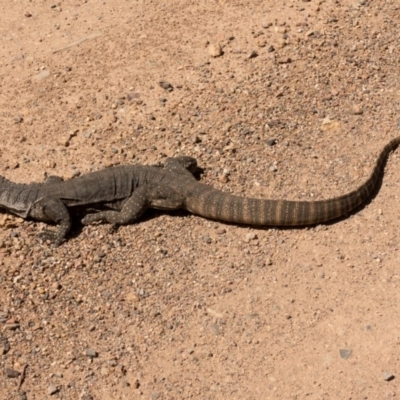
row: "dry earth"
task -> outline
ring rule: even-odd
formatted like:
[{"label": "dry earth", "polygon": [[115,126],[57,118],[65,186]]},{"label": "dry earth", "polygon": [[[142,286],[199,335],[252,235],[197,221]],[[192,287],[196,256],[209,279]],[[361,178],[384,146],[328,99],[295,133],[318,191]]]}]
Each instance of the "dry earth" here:
[{"label": "dry earth", "polygon": [[[182,212],[150,212],[141,222],[110,233],[108,225],[76,226],[68,241],[55,250],[38,238],[45,225],[0,214],[0,369],[0,398],[5,399],[188,399],[385,399],[399,397],[400,361],[400,255],[399,232],[400,150],[390,156],[380,190],[370,203],[347,218],[331,224],[304,229],[255,229],[210,221]],[[194,155],[205,170],[202,181],[240,195],[270,198],[307,199],[328,198],[354,189],[367,177],[382,146],[399,134],[400,74],[400,3],[396,0],[188,1],[120,0],[0,1],[0,35],[1,175],[18,182],[42,181],[49,174],[68,178],[106,166],[127,163],[156,163],[176,154]],[[172,84],[172,92],[158,85],[163,80]]]}]

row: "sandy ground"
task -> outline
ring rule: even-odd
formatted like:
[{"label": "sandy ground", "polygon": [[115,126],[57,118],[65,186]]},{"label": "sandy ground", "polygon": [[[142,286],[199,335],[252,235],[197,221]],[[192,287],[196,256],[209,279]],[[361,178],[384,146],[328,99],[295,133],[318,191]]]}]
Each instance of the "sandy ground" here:
[{"label": "sandy ground", "polygon": [[[76,226],[68,241],[55,250],[37,236],[47,226],[0,214],[0,398],[5,399],[248,399],[391,399],[399,396],[400,362],[399,227],[400,151],[390,156],[379,193],[359,211],[335,223],[304,229],[255,229],[210,221],[182,212],[149,212],[141,222],[110,233],[108,225]],[[17,182],[43,181],[47,175],[71,177],[107,166],[128,163],[153,164],[180,153],[195,156],[205,171],[201,181],[239,195],[279,199],[322,199],[342,194],[359,186],[371,171],[380,149],[399,133],[400,75],[400,7],[398,0],[244,1],[64,0],[0,1],[0,119],[1,125],[0,174]],[[170,82],[173,90],[165,90],[158,82]]]}]

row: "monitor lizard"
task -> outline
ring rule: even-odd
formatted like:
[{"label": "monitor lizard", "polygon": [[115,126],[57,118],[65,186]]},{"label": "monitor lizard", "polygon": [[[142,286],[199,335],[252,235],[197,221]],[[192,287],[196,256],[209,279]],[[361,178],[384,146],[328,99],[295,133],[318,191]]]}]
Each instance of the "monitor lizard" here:
[{"label": "monitor lizard", "polygon": [[303,226],[319,224],[345,216],[368,199],[378,183],[388,156],[400,143],[400,136],[389,142],[382,150],[368,179],[356,189],[346,194],[326,200],[306,201],[275,200],[240,197],[219,190],[199,182],[193,174],[198,166],[194,158],[186,156],[167,158],[163,167],[136,165],[124,165],[107,168],[67,180],[57,177],[50,177],[42,183],[19,184],[0,176],[0,208],[24,218],[47,222],[54,222],[59,228],[54,232],[48,232],[43,235],[48,238],[57,246],[63,242],[71,228],[71,212],[75,208],[83,209],[85,215],[81,221],[85,225],[100,221],[105,221],[117,226],[135,222],[149,208],[168,210],[184,209],[196,215],[215,220],[255,226]]}]

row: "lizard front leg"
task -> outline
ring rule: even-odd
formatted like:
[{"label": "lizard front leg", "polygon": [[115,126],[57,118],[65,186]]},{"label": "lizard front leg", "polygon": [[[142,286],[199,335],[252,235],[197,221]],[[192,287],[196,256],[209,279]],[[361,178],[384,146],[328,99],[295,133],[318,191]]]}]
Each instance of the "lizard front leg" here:
[{"label": "lizard front leg", "polygon": [[44,239],[48,239],[52,241],[56,247],[60,245],[71,229],[71,220],[70,215],[66,206],[60,199],[51,197],[46,197],[41,199],[33,205],[29,213],[29,216],[34,219],[47,222],[50,221],[55,222],[58,226],[58,231],[46,231],[41,235]]}]

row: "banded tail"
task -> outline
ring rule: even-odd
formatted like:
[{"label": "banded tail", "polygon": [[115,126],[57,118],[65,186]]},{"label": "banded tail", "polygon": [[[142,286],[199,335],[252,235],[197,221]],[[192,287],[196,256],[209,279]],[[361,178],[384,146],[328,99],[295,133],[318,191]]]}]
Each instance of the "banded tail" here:
[{"label": "banded tail", "polygon": [[326,200],[314,201],[297,201],[244,198],[229,194],[197,182],[193,182],[193,186],[189,188],[190,194],[186,200],[185,208],[192,213],[204,217],[216,220],[249,225],[268,226],[301,226],[312,225],[333,220],[346,215],[367,200],[375,189],[383,170],[388,155],[400,145],[400,136],[389,142],[380,153],[373,170],[368,180],[355,190],[341,196]]}]

